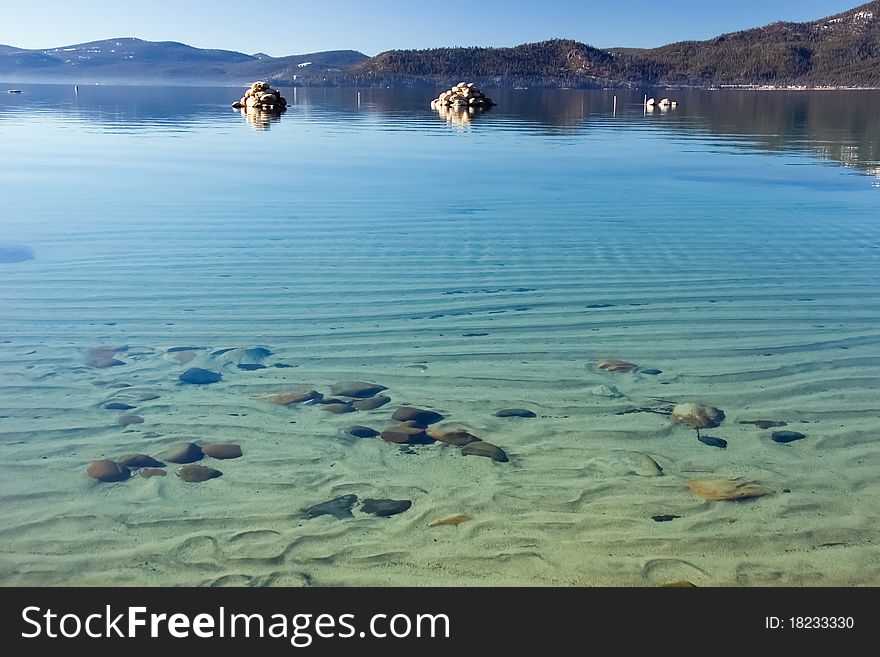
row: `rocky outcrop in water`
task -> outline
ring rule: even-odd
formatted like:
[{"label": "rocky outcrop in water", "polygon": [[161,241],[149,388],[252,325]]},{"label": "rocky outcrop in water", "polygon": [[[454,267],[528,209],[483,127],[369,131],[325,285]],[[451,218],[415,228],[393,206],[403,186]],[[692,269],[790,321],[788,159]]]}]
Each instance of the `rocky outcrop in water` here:
[{"label": "rocky outcrop in water", "polygon": [[231,106],[236,109],[249,109],[272,112],[282,112],[286,110],[287,102],[278,90],[272,89],[268,82],[258,81],[252,84],[241,99]]},{"label": "rocky outcrop in water", "polygon": [[431,108],[437,110],[445,108],[450,108],[460,110],[482,111],[490,108],[496,104],[482,92],[473,82],[469,83],[462,82],[442,93],[435,99],[431,101]]}]

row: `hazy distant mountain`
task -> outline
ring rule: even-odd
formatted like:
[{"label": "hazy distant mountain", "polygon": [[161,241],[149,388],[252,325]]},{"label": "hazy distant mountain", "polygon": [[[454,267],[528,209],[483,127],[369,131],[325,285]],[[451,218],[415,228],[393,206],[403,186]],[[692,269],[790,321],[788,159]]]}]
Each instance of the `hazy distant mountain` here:
[{"label": "hazy distant mountain", "polygon": [[27,50],[0,45],[0,79],[10,82],[115,83],[144,84],[244,84],[257,79],[268,79],[277,84],[395,86],[443,86],[466,80],[485,86],[626,87],[653,85],[711,86],[716,85],[739,85],[880,86],[880,0],[876,0],[841,14],[806,23],[779,22],[760,28],[722,35],[711,40],[679,42],[653,49],[623,48],[598,49],[575,41],[558,39],[508,48],[444,48],[388,51],[371,58],[357,51],[333,51],[273,58],[263,53],[249,55],[233,51],[200,49],[174,42],[150,42],[132,38],[114,39],[45,50]]},{"label": "hazy distant mountain", "polygon": [[163,84],[245,84],[259,78],[277,78],[280,73],[291,76],[299,74],[312,78],[333,74],[367,58],[364,54],[352,51],[333,51],[273,58],[264,54],[250,55],[234,51],[201,49],[175,42],[151,42],[133,38],[118,38],[43,50],[28,50],[0,45],[0,79],[11,82],[26,82]]}]

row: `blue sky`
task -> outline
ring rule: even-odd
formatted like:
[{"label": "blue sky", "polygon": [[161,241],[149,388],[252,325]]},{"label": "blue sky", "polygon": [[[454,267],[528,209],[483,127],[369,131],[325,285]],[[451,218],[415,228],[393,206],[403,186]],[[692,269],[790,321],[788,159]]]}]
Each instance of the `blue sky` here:
[{"label": "blue sky", "polygon": [[810,20],[846,10],[860,3],[856,0],[740,0],[717,4],[709,0],[503,0],[310,0],[257,0],[155,0],[145,1],[95,0],[41,0],[8,4],[0,22],[0,44],[31,48],[44,48],[114,37],[134,36],[150,40],[176,40],[200,47],[267,53],[274,56],[335,49],[356,49],[372,55],[386,49],[462,45],[508,46],[555,37],[571,38],[601,47],[622,46],[648,47],[679,40],[708,38],[724,32],[758,26],[778,20]]}]

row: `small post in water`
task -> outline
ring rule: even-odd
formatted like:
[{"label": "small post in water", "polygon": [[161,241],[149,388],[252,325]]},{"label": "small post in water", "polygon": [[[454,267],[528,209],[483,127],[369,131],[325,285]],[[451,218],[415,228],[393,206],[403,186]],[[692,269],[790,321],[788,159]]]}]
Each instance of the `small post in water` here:
[{"label": "small post in water", "polygon": [[616,116],[616,112],[617,100],[616,94],[613,98],[613,116],[617,117]]}]

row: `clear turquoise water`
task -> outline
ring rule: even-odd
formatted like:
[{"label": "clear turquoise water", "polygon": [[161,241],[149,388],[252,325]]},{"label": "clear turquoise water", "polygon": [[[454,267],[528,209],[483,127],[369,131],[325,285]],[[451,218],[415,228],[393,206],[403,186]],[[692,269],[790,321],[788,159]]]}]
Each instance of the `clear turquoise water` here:
[{"label": "clear turquoise water", "polygon": [[[0,573],[7,583],[92,583],[98,566],[55,544],[58,522],[92,530],[119,582],[131,581],[133,554],[170,573],[180,529],[145,499],[188,506],[196,495],[227,523],[188,522],[185,540],[240,544],[243,527],[264,523],[284,554],[308,532],[327,537],[332,566],[309,555],[289,557],[323,583],[656,583],[661,579],[703,578],[704,583],[859,583],[880,581],[869,529],[876,525],[880,370],[880,213],[880,126],[876,121],[877,92],[670,92],[681,104],[669,113],[643,113],[640,93],[620,94],[614,116],[610,92],[495,91],[496,109],[471,121],[448,121],[428,108],[428,95],[410,90],[283,90],[293,105],[269,125],[256,125],[228,107],[239,91],[89,87],[26,87],[23,94],[0,96],[0,141],[4,155],[0,246],[27,245],[35,259],[0,265],[2,500],[19,511],[0,521],[4,545]],[[352,447],[339,437],[348,424],[384,425],[393,406],[356,417],[280,410],[259,400],[260,395],[351,378],[385,383],[394,401],[432,407],[509,451],[511,464],[496,464],[420,447],[425,472],[390,457],[398,448],[377,441]],[[221,479],[184,490],[173,477],[101,486],[82,474],[88,461],[118,452],[158,450],[171,440],[207,436],[253,443],[251,463],[231,463]],[[227,368],[218,387],[180,389],[166,349],[183,345],[223,348],[264,344],[294,368],[249,372]],[[405,554],[419,555],[434,538],[425,522],[466,507],[476,518],[459,570],[436,572],[420,561],[404,575],[388,576],[393,559],[369,547],[395,533]],[[362,496],[408,496],[414,510],[375,527],[345,530],[321,520],[291,526],[290,513],[356,487]],[[681,482],[698,475],[753,477],[793,491],[753,502],[753,521],[728,525],[729,508],[693,499]],[[700,445],[661,416],[623,411],[695,399],[722,407],[729,417],[717,432],[732,443],[724,452]],[[281,583],[258,542],[246,567],[220,545],[222,577],[215,581],[184,558],[180,583]],[[667,471],[660,494],[615,471],[597,479],[584,464],[622,449],[651,454]],[[162,400],[138,409],[147,421],[124,432],[102,406],[125,385],[160,391]],[[101,536],[104,521],[147,522],[171,528],[145,556],[142,536]],[[780,419],[809,436],[786,450],[740,420]],[[129,345],[127,366],[94,371],[83,366],[86,349],[100,344]],[[594,366],[603,357],[621,358],[664,373],[610,375]],[[681,512],[685,521],[640,524],[660,498]],[[746,542],[760,529],[793,545],[794,557],[777,554],[770,537],[755,551]],[[491,413],[510,405],[536,409],[536,421],[501,421]],[[718,542],[717,552],[687,542],[694,535]],[[583,535],[606,537],[584,557]],[[623,396],[612,400],[592,390],[613,384]],[[823,543],[842,543],[842,554],[816,550]],[[352,562],[364,565],[364,576],[344,575]],[[138,569],[137,583],[163,583]],[[295,447],[282,441],[297,421]],[[644,549],[617,552],[628,540]]]}]

